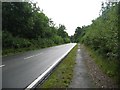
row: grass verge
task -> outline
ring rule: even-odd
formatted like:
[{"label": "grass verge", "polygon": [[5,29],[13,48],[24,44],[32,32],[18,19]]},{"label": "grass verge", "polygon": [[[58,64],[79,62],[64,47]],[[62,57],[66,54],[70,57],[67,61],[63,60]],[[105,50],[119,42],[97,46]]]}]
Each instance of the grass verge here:
[{"label": "grass verge", "polygon": [[117,81],[119,76],[118,77],[119,73],[118,75],[119,72],[116,70],[118,70],[118,66],[117,62],[118,64],[117,60],[109,60],[106,58],[105,58],[99,54],[97,52],[86,46],[85,47],[87,50],[89,54],[93,59],[99,67],[103,72],[114,80]]},{"label": "grass verge", "polygon": [[76,54],[77,48],[77,44],[71,51],[62,61],[56,68],[46,81],[40,86],[37,87],[44,88],[64,88],[68,87],[72,79],[73,75],[73,70],[75,63]]}]

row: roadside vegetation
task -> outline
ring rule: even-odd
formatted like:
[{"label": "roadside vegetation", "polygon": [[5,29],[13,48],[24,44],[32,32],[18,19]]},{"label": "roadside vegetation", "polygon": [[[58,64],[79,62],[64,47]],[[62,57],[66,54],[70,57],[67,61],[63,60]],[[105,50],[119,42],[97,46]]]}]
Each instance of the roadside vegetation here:
[{"label": "roadside vegetation", "polygon": [[29,50],[33,50],[35,49],[48,47],[61,44],[67,43],[71,42],[70,41],[68,34],[65,30],[66,30],[66,28],[65,26],[60,24],[57,28],[57,25],[56,27],[53,21],[44,14],[42,10],[41,11],[39,7],[37,7],[36,3],[29,2],[3,2],[2,5],[2,54],[4,55],[15,54],[13,53],[21,52]]},{"label": "roadside vegetation", "polygon": [[77,44],[71,51],[61,62],[55,69],[48,79],[40,86],[37,87],[40,88],[38,87],[42,88],[64,88],[68,87],[72,79],[73,75],[73,69],[75,64],[76,54],[77,48]]},{"label": "roadside vegetation", "polygon": [[118,19],[119,15],[118,13],[119,9],[118,6],[119,8],[120,3],[102,3],[101,13],[99,17],[94,20],[93,20],[91,25],[81,27],[77,27],[75,32],[74,36],[71,37],[71,40],[74,42],[80,42],[85,45],[88,50],[98,65],[103,71],[105,73],[110,77],[118,81],[119,79],[120,81],[119,74],[119,59],[118,61],[119,53],[118,55],[119,51],[118,49],[119,47],[118,34],[118,30],[120,19]]}]

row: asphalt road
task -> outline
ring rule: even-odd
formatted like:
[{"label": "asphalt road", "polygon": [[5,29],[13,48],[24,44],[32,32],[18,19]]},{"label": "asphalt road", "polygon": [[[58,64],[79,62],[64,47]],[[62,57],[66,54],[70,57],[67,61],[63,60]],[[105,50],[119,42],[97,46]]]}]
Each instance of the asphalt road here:
[{"label": "asphalt road", "polygon": [[69,43],[71,44],[66,44],[52,47],[38,50],[34,51],[31,51],[15,55],[4,57],[2,59],[3,62],[2,63],[3,67],[2,65],[2,87],[5,88],[24,88],[30,84],[32,82],[46,70],[57,60],[71,48],[76,44],[74,43]]}]

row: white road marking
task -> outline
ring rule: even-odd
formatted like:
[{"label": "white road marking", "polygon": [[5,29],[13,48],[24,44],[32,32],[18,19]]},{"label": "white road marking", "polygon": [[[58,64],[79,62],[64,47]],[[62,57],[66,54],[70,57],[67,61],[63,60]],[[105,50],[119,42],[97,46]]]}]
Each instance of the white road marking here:
[{"label": "white road marking", "polygon": [[0,68],[4,67],[6,65],[0,65]]},{"label": "white road marking", "polygon": [[78,49],[78,52],[80,52],[80,49]]},{"label": "white road marking", "polygon": [[25,58],[23,59],[27,59],[40,55],[44,53],[39,53],[35,55],[33,55]]},{"label": "white road marking", "polygon": [[56,62],[55,62],[43,73],[36,79],[28,86],[27,87],[25,90],[29,90],[35,86],[43,77],[44,79],[44,76],[48,74],[61,60],[69,53],[76,44],[76,42],[68,51],[59,58],[58,58]]}]

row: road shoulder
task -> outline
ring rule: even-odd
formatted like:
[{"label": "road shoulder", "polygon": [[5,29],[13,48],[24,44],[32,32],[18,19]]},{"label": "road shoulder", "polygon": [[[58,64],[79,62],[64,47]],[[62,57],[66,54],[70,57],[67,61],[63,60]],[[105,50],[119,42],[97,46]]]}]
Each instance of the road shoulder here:
[{"label": "road shoulder", "polygon": [[76,55],[77,55],[76,58],[76,64],[74,68],[74,73],[72,81],[69,87],[70,88],[95,88],[95,85],[91,77],[88,72],[87,65],[86,67],[85,61],[86,57],[84,57],[82,53],[83,53],[83,51],[80,45],[78,43],[78,49]]}]

